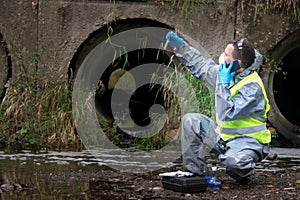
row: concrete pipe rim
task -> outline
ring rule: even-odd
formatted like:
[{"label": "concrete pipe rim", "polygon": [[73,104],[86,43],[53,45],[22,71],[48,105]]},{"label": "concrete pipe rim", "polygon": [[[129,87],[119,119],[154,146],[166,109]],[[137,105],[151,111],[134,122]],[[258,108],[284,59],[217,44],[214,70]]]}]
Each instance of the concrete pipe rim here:
[{"label": "concrete pipe rim", "polygon": [[[262,75],[265,85],[267,89],[267,93],[271,107],[269,112],[268,119],[272,125],[278,132],[281,135],[287,140],[287,145],[292,147],[296,147],[300,145],[300,120],[297,116],[299,115],[297,112],[297,106],[295,102],[293,103],[289,98],[296,99],[295,95],[296,91],[289,95],[284,94],[286,91],[297,87],[296,83],[287,87],[283,87],[279,85],[283,83],[284,78],[287,78],[286,82],[289,81],[288,83],[297,81],[293,74],[299,74],[300,76],[299,70],[292,69],[292,54],[296,54],[300,52],[300,29],[292,33],[277,44],[270,52],[270,58],[274,60],[276,64],[277,63],[282,63],[278,65],[283,69],[278,71],[271,66],[271,69],[265,69],[262,71]],[[286,77],[282,77],[285,69],[287,73]],[[294,70],[292,74],[291,69]],[[299,125],[298,126],[297,121],[299,121]]]}]

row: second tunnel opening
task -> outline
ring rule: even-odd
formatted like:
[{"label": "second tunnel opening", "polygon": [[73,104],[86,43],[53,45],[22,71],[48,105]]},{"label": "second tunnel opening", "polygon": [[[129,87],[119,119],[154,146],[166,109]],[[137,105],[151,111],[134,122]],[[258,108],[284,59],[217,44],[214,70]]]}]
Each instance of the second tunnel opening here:
[{"label": "second tunnel opening", "polygon": [[287,120],[296,125],[300,126],[300,111],[299,107],[300,97],[298,93],[299,89],[299,85],[300,69],[298,63],[300,52],[300,46],[291,51],[283,58],[281,63],[279,72],[274,74],[273,87],[274,99],[275,99],[277,106],[280,111],[285,117]]}]

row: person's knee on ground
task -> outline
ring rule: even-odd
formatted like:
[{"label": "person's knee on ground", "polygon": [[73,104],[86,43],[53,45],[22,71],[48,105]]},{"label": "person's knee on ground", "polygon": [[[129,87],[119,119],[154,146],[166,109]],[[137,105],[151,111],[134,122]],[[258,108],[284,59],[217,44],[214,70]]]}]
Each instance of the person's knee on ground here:
[{"label": "person's knee on ground", "polygon": [[266,145],[261,144],[255,139],[250,137],[244,136],[240,136],[226,142],[226,144],[229,148],[226,153],[219,156],[221,162],[226,168],[226,173],[236,180],[239,181],[244,178],[248,177],[255,173],[256,162],[260,162],[264,157],[265,153],[268,149]]},{"label": "person's knee on ground", "polygon": [[255,163],[251,157],[244,154],[238,154],[235,156],[229,156],[227,157],[225,163],[223,160],[223,162],[225,165],[226,169],[226,173],[238,182],[245,178],[247,178],[254,174],[255,172]]}]

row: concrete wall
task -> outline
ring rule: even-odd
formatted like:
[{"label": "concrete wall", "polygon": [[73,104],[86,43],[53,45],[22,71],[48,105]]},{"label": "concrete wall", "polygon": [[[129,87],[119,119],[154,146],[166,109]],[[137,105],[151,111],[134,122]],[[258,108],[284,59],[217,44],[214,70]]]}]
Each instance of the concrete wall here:
[{"label": "concrete wall", "polygon": [[[41,52],[42,63],[39,65],[63,73],[67,72],[68,64],[77,49],[88,37],[92,33],[113,20],[132,18],[149,18],[167,24],[188,35],[196,40],[200,40],[209,53],[213,54],[219,46],[224,46],[225,41],[233,37],[234,25],[234,17],[229,15],[228,9],[220,8],[219,18],[215,20],[215,12],[216,7],[222,7],[229,4],[219,4],[216,6],[207,6],[203,5],[200,12],[195,15],[195,20],[188,20],[184,17],[179,15],[177,10],[172,9],[168,2],[163,6],[152,1],[144,2],[118,2],[114,5],[108,1],[54,1],[42,0],[34,2],[27,0],[16,1],[2,0],[0,19],[1,23],[0,30],[6,43],[15,45],[19,48],[25,47],[30,51],[37,50]],[[14,52],[10,52],[13,56]]]},{"label": "concrete wall", "polygon": [[[153,1],[134,2],[118,1],[115,3],[108,1],[83,0],[71,1],[55,1],[41,0],[37,1],[21,0],[15,1],[5,0],[1,0],[0,13],[0,32],[3,36],[3,40],[8,44],[12,44],[19,49],[25,47],[30,53],[37,49],[41,55],[42,62],[39,66],[45,66],[45,70],[50,69],[60,73],[66,73],[69,63],[77,49],[88,37],[92,33],[113,20],[137,18],[146,18],[155,20],[168,25],[200,42],[210,55],[216,58],[222,50],[227,41],[239,36],[243,36],[247,37],[254,42],[255,46],[263,52],[269,51],[279,42],[290,33],[299,28],[299,22],[292,22],[293,16],[282,13],[276,13],[262,14],[262,11],[254,15],[254,9],[248,10],[245,4],[242,9],[240,1],[223,1],[219,0],[216,4],[200,4],[197,11],[192,14],[189,20],[181,14],[168,3],[162,5]],[[12,57],[14,57],[14,50],[11,50]]]}]

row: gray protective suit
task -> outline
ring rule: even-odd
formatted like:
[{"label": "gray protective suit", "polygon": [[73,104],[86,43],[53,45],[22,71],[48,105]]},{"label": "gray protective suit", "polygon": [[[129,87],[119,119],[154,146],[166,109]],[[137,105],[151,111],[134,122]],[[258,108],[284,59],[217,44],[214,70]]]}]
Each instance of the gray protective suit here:
[{"label": "gray protective suit", "polygon": [[[213,152],[217,154],[221,162],[226,168],[226,173],[238,181],[255,173],[255,163],[261,161],[269,152],[269,144],[261,144],[254,138],[242,135],[223,141],[215,131],[216,123],[211,119],[199,113],[188,113],[182,118],[181,129],[181,139],[183,164],[186,169],[194,173],[202,174],[205,169],[205,158],[209,152]],[[247,116],[254,112],[264,113],[265,105],[265,100],[261,89],[257,84],[253,83],[248,84],[240,89],[237,98],[228,101],[230,94],[229,88],[259,68],[262,63],[263,56],[255,49],[256,57],[255,62],[245,70],[233,77],[229,87],[225,84],[217,85],[217,79],[219,67],[212,59],[207,59],[196,49],[185,42],[180,48],[173,50],[176,56],[189,70],[193,76],[207,83],[208,87],[215,88],[216,112],[220,120],[229,120],[238,119]]]}]

